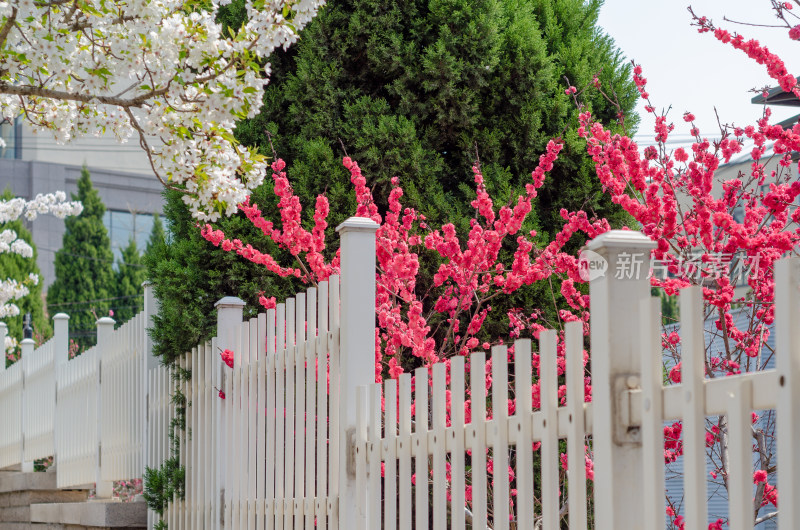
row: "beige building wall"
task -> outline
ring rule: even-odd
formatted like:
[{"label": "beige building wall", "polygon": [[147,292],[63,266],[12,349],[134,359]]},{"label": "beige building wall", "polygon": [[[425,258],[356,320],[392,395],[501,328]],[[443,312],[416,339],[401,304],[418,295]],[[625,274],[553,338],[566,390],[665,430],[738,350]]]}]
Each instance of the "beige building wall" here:
[{"label": "beige building wall", "polygon": [[22,160],[78,166],[86,165],[91,168],[115,172],[116,171],[151,175],[152,171],[146,156],[138,144],[138,140],[134,137],[125,143],[119,143],[113,135],[107,134],[97,137],[91,136],[77,139],[65,144],[58,144],[48,132],[36,132],[24,123],[21,127]]}]

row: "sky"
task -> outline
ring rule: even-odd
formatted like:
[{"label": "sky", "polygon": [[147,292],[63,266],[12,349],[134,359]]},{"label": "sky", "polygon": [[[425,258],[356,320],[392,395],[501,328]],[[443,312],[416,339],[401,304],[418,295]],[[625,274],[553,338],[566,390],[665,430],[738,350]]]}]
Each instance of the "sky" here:
[{"label": "sky", "polygon": [[[747,38],[755,38],[783,59],[789,72],[800,77],[800,42],[789,40],[787,29],[755,27],[728,22],[723,18],[751,23],[775,25],[776,21],[769,0],[606,0],[600,14],[599,23],[614,40],[625,56],[642,65],[651,101],[658,111],[671,105],[670,120],[676,125],[672,139],[689,141],[689,126],[681,119],[685,111],[692,111],[702,135],[717,136],[719,130],[714,108],[723,122],[744,125],[754,124],[761,115],[763,108],[750,102],[754,94],[749,89],[777,85],[766,73],[766,68],[750,59],[742,52],[720,42],[710,33],[699,34],[695,27],[690,26],[691,16],[687,9],[690,4],[697,15],[709,17],[716,26],[737,32]],[[641,144],[651,143],[653,135],[653,118],[646,118],[642,99],[636,109],[643,118],[636,140]],[[772,107],[773,123],[800,113],[800,108]],[[800,16],[800,5],[794,5],[794,11]]]}]

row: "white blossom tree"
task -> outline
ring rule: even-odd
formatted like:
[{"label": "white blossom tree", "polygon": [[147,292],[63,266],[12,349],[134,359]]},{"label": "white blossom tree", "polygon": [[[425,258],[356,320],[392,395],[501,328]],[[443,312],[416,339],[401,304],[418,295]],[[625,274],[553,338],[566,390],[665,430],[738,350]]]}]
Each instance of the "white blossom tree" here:
[{"label": "white blossom tree", "polygon": [[158,179],[167,187],[183,190],[195,217],[206,221],[236,212],[237,205],[263,180],[266,164],[263,156],[239,144],[232,135],[236,120],[256,115],[271,71],[265,59],[278,47],[288,48],[325,0],[247,0],[248,21],[238,30],[230,32],[216,22],[217,10],[231,0],[0,0],[0,108],[5,119],[21,117],[36,130],[51,131],[58,142],[90,134],[112,133],[123,142],[133,137],[144,150]]},{"label": "white blossom tree", "polygon": [[[37,195],[33,200],[28,201],[18,198],[0,202],[0,226],[18,219],[23,216],[30,221],[34,220],[38,215],[50,213],[59,218],[63,218],[69,215],[79,215],[83,209],[81,203],[76,201],[66,201],[66,195],[62,190],[54,193]],[[0,319],[18,315],[20,309],[14,302],[29,294],[29,288],[39,283],[39,277],[32,273],[26,278],[0,278]],[[0,231],[0,253],[14,253],[28,259],[33,259],[33,249],[27,242],[17,236],[16,230],[4,229]],[[16,348],[16,340],[11,337],[6,337],[1,349],[5,352]]]}]

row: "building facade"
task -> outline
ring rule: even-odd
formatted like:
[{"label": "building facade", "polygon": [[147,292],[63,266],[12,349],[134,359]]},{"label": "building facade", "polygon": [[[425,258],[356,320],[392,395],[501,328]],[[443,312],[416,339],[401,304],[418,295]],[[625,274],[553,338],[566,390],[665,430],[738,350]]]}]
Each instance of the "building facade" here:
[{"label": "building facade", "polygon": [[[7,145],[0,150],[0,191],[8,188],[15,196],[30,199],[41,193],[48,193],[59,190],[65,191],[68,197],[77,191],[77,183],[84,165],[89,169],[92,181],[107,209],[104,221],[109,233],[114,254],[118,257],[131,238],[135,239],[141,251],[144,247],[152,227],[153,215],[162,211],[162,186],[154,175],[142,150],[135,142],[120,144],[108,136],[79,139],[66,145],[59,145],[46,133],[35,134],[26,126],[18,122],[0,124],[0,134]],[[61,248],[65,221],[46,214],[28,225],[38,252],[38,262],[45,290],[54,280],[54,253]]]}]

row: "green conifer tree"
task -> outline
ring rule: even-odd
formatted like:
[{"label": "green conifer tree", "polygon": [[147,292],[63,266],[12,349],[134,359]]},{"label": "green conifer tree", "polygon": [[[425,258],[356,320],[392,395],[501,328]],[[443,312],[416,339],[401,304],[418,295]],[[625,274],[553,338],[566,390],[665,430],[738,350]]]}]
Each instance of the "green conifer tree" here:
[{"label": "green conifer tree", "polygon": [[[603,194],[582,141],[575,133],[578,111],[565,90],[569,83],[585,87],[596,75],[605,92],[618,98],[621,112],[629,113],[635,105],[636,89],[613,41],[596,26],[600,0],[412,0],[392,4],[373,0],[332,0],[304,30],[300,41],[287,52],[277,51],[270,59],[273,75],[260,116],[237,124],[239,139],[286,160],[291,183],[303,202],[309,228],[316,196],[324,192],[331,201],[330,225],[335,226],[354,212],[355,203],[348,173],[340,163],[345,152],[358,161],[380,207],[386,207],[391,178],[398,175],[405,191],[404,204],[418,209],[436,225],[452,221],[464,235],[474,214],[472,164],[479,155],[489,194],[500,204],[522,192],[549,139],[560,136],[565,146],[522,232],[537,229],[539,245],[547,244],[563,223],[559,209],[582,209],[620,225],[627,217]],[[170,360],[213,333],[213,303],[223,295],[235,295],[247,300],[252,311],[259,291],[280,297],[301,288],[284,279],[266,278],[263,269],[213,247],[202,238],[178,197],[169,197],[166,214],[173,227],[172,240],[161,255],[148,256],[148,269],[162,304],[153,333],[157,351]],[[553,300],[561,300],[558,285],[535,285],[493,302],[493,312],[484,324],[485,338],[497,338],[507,332],[506,310],[511,307],[540,308],[554,314]],[[247,221],[238,216],[216,223],[225,233],[280,256]],[[594,91],[588,91],[583,101],[599,120],[613,124],[619,110]],[[244,22],[243,0],[235,0],[222,14],[223,22],[234,28]],[[254,201],[269,215],[277,205],[268,182],[254,193]],[[420,289],[428,289],[436,263],[424,260]],[[332,253],[339,244],[334,236],[328,243]],[[637,118],[629,116],[627,126],[634,126]]]},{"label": "green conifer tree", "polygon": [[121,257],[117,262],[118,269],[116,273],[116,298],[111,305],[117,325],[123,324],[140,312],[143,308],[142,284],[146,277],[146,272],[134,238],[131,238],[127,246],[122,250]]},{"label": "green conifer tree", "polygon": [[[31,233],[25,228],[22,219],[11,222],[0,224],[0,232],[9,229],[15,231],[18,237],[26,241],[33,249],[33,258],[27,258],[11,253],[0,253],[0,275],[3,279],[10,278],[21,280],[33,273],[39,276],[39,284],[29,287],[30,293],[25,297],[14,302],[20,308],[20,315],[13,317],[8,317],[3,320],[8,327],[8,334],[19,342],[23,337],[23,316],[27,313],[31,313],[33,321],[33,328],[36,335],[43,340],[49,339],[52,335],[52,327],[45,310],[42,287],[45,280],[41,275],[36,261],[38,253]],[[13,193],[7,188],[0,198],[5,201],[14,198]]]},{"label": "green conifer tree", "polygon": [[166,236],[163,224],[159,215],[156,213],[153,217],[153,223],[149,237],[145,249],[145,256],[152,252],[156,252],[158,248],[166,244]]},{"label": "green conifer tree", "polygon": [[107,315],[111,305],[109,299],[115,295],[113,261],[109,237],[103,222],[103,216],[106,209],[91,181],[88,169],[84,166],[78,184],[78,192],[72,199],[82,201],[84,211],[78,216],[65,219],[65,230],[61,249],[55,253],[55,280],[48,290],[47,296],[48,308],[53,313],[62,311],[70,314],[70,336],[84,349],[96,343],[96,319]]},{"label": "green conifer tree", "polygon": [[[594,116],[618,131],[618,112],[624,113],[629,132],[635,127],[638,118],[631,114],[638,96],[627,66],[611,39],[597,25],[601,0],[413,0],[391,3],[374,0],[332,0],[307,27],[296,45],[269,58],[273,73],[260,116],[237,124],[237,135],[245,143],[286,160],[290,182],[306,207],[305,220],[310,227],[315,196],[325,192],[331,203],[330,225],[335,226],[354,212],[355,203],[348,173],[340,164],[345,153],[358,162],[380,208],[386,209],[391,178],[397,175],[404,190],[403,204],[426,215],[432,227],[451,222],[464,237],[476,212],[470,204],[475,195],[472,166],[479,157],[486,187],[498,206],[523,193],[548,141],[558,136],[565,144],[520,233],[538,232],[535,244],[542,249],[564,224],[559,210],[583,210],[620,227],[629,217],[603,193],[583,141],[576,133],[579,109],[565,90],[569,85],[584,87],[597,81],[604,92],[618,100],[619,109],[595,90],[587,90],[580,98]],[[556,305],[564,304],[557,281],[533,285],[492,301],[493,311],[484,323],[482,339],[496,339],[508,332],[507,310],[516,307],[543,310],[548,318],[557,322]],[[437,264],[423,259],[418,286],[422,293],[429,287]],[[235,1],[226,13],[223,21],[235,29],[245,13]],[[584,241],[577,235],[565,249],[576,253]],[[258,203],[265,212],[274,211],[274,199],[263,199]],[[501,262],[511,263],[511,250],[501,253]],[[240,234],[226,230],[226,234],[245,240]]]},{"label": "green conifer tree", "polygon": [[[619,224],[625,217],[601,190],[581,140],[576,136],[578,109],[564,90],[571,84],[586,87],[596,75],[606,93],[617,96],[623,113],[633,110],[637,93],[614,42],[596,26],[601,0],[413,0],[389,3],[376,0],[332,0],[302,33],[302,39],[287,52],[278,51],[270,58],[273,74],[260,116],[237,125],[239,138],[272,156],[271,140],[277,155],[286,160],[290,179],[305,205],[313,205],[316,195],[325,192],[330,199],[334,226],[353,213],[354,201],[348,173],[340,166],[344,151],[357,160],[379,205],[386,207],[391,177],[398,176],[404,189],[404,204],[418,209],[434,222],[453,222],[463,234],[469,229],[474,191],[471,167],[479,156],[489,192],[500,204],[522,192],[549,139],[560,136],[566,145],[538,198],[528,227],[539,230],[541,243],[548,242],[562,225],[559,209],[584,209]],[[618,111],[596,91],[588,91],[583,101],[596,117],[607,123],[616,121]],[[243,12],[232,5],[224,22],[238,28]]]}]

